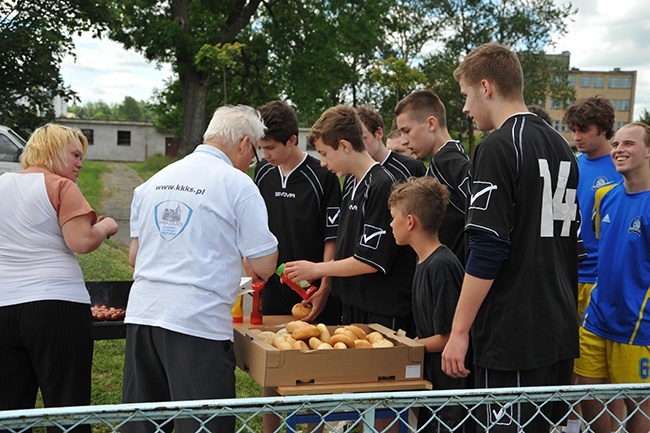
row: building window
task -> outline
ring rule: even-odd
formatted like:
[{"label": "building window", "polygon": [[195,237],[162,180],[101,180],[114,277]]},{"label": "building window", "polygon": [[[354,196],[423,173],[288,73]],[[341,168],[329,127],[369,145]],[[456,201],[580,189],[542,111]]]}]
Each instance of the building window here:
[{"label": "building window", "polygon": [[82,134],[85,136],[88,142],[88,145],[94,145],[94,130],[92,129],[81,129]]},{"label": "building window", "polygon": [[620,86],[621,88],[630,89],[632,86],[632,78],[630,77],[621,77],[620,82]]},{"label": "building window", "polygon": [[573,75],[569,75],[568,78],[568,82],[570,87],[575,87],[575,76]]},{"label": "building window", "polygon": [[611,88],[619,88],[619,77],[609,77],[608,82],[608,87]]},{"label": "building window", "polygon": [[560,127],[560,121],[558,120],[554,120],[553,123],[553,128],[557,131],[559,131]]},{"label": "building window", "polygon": [[118,129],[117,134],[117,145],[120,146],[130,146],[131,144],[131,131],[119,131]]},{"label": "building window", "polygon": [[562,121],[561,126],[561,132],[565,132],[569,131],[569,129],[567,125],[564,121]]},{"label": "building window", "polygon": [[630,107],[630,101],[628,100],[618,100],[618,107],[619,111],[629,111]]},{"label": "building window", "polygon": [[591,81],[592,77],[590,76],[581,76],[580,79],[580,87],[591,87]]},{"label": "building window", "polygon": [[627,122],[617,122],[616,125],[616,130],[620,129],[621,128],[627,124]]},{"label": "building window", "polygon": [[611,102],[614,109],[614,110],[619,111],[629,111],[630,107],[630,101],[628,100],[622,100],[612,99]]},{"label": "building window", "polygon": [[558,99],[554,98],[551,98],[550,103],[550,108],[553,109],[562,109],[562,107],[561,103]]},{"label": "building window", "polygon": [[593,77],[593,81],[592,86],[595,88],[603,88],[604,86],[604,77],[600,76],[595,76],[597,77]]}]

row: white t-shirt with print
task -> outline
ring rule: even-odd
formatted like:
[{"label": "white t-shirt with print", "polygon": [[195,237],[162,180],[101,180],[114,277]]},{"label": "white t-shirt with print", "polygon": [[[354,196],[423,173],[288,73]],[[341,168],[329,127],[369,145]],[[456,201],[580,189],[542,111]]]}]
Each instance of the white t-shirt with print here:
[{"label": "white t-shirt with print", "polygon": [[131,210],[131,237],[138,238],[139,248],[135,265],[134,279],[128,303],[126,323],[155,326],[190,335],[213,340],[233,340],[231,306],[236,298],[242,272],[242,257],[256,258],[273,253],[277,246],[277,240],[269,230],[266,207],[257,187],[247,175],[233,167],[224,153],[212,146],[200,144],[194,152],[183,159],[163,169],[135,190]]}]

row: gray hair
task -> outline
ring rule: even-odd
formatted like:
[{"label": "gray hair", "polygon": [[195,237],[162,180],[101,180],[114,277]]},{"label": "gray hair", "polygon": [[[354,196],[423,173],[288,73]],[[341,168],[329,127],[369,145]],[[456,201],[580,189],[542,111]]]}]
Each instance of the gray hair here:
[{"label": "gray hair", "polygon": [[220,106],[215,112],[203,136],[204,143],[217,142],[226,147],[233,147],[245,136],[249,136],[250,140],[253,144],[260,140],[265,134],[266,128],[258,111],[250,106],[242,105],[230,106],[232,105]]}]

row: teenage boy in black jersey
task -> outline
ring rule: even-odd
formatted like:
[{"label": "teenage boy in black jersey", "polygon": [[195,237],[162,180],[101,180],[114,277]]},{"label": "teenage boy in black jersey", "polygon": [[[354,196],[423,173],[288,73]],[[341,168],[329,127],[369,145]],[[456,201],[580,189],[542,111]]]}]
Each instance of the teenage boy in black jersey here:
[{"label": "teenage boy in black jersey", "polygon": [[433,157],[426,174],[433,177],[441,183],[447,186],[450,192],[447,210],[439,234],[440,241],[454,252],[463,265],[467,256],[464,233],[465,209],[469,186],[468,181],[468,173],[470,161],[461,144],[451,138],[446,126],[446,110],[444,105],[437,95],[428,90],[416,91],[399,101],[395,109],[396,121],[402,135],[406,137],[408,147],[417,158]]},{"label": "teenage boy in black jersey", "polygon": [[[278,265],[292,260],[303,259],[315,261],[328,261],[333,259],[334,255],[340,210],[341,188],[337,176],[321,166],[319,161],[301,150],[298,145],[299,127],[297,117],[289,105],[281,101],[272,101],[259,108],[266,129],[264,137],[256,143],[265,158],[256,166],[254,179],[266,204],[269,218],[269,229],[278,239]],[[286,285],[281,283],[278,276],[274,274],[265,283],[262,300],[263,315],[290,315],[292,307],[303,300],[299,295]],[[308,300],[312,305],[312,312],[304,319],[332,325],[340,324],[341,317],[340,301],[330,295],[331,281],[329,276],[313,282],[319,288]],[[264,432],[277,431],[282,420],[273,414],[263,416]],[[264,396],[279,395],[273,389],[265,387],[263,391]]]},{"label": "teenage boy in black jersey", "polygon": [[362,122],[363,138],[366,149],[371,157],[378,162],[390,173],[391,173],[397,182],[401,182],[406,180],[411,177],[420,177],[425,175],[426,171],[425,165],[419,160],[388,150],[383,141],[383,120],[379,113],[367,106],[362,106],[355,108]]},{"label": "teenage boy in black jersey", "polygon": [[308,139],[321,156],[321,164],[332,172],[352,175],[354,179],[346,185],[341,204],[341,212],[337,237],[335,260],[327,262],[298,261],[288,263],[284,270],[293,281],[312,280],[332,275],[332,294],[342,300],[343,323],[379,323],[394,330],[403,329],[411,336],[415,336],[411,304],[411,284],[416,261],[415,254],[410,246],[397,246],[390,227],[391,218],[387,203],[393,183],[393,177],[370,157],[364,146],[361,121],[354,108],[340,105],[326,110],[312,128]]},{"label": "teenage boy in black jersey", "polygon": [[[292,260],[328,261],[334,258],[335,244],[340,208],[341,188],[337,176],[321,166],[319,161],[301,150],[298,145],[299,126],[296,116],[291,107],[282,101],[273,101],[259,108],[266,130],[265,135],[257,144],[264,158],[256,167],[254,179],[266,204],[269,216],[269,228],[278,240],[278,265]],[[301,297],[287,286],[280,283],[278,275],[273,275],[266,283],[262,300],[263,315],[289,315],[293,306],[302,301]],[[330,298],[330,278],[326,277],[314,282],[319,289],[308,301],[313,305],[312,313],[304,319],[334,325],[340,323],[340,304],[337,299]]]},{"label": "teenage boy in black jersey", "polygon": [[[470,373],[464,361],[471,330],[474,361],[475,385],[479,387],[516,387],[566,385],[571,383],[573,360],[579,355],[576,307],[578,209],[576,199],[578,176],[577,162],[567,142],[548,124],[528,111],[523,99],[523,73],[516,55],[500,44],[485,44],[472,51],[454,72],[466,101],[463,111],[471,117],[481,131],[495,130],[479,144],[470,169],[471,190],[466,219],[466,229],[470,242],[468,262],[449,340],[443,352],[443,371],[453,377],[463,377]],[[536,413],[536,407],[530,403],[505,407],[483,406],[483,422],[494,431],[548,431],[549,422],[543,418],[554,420],[567,408],[555,402],[539,409],[544,416]]]}]

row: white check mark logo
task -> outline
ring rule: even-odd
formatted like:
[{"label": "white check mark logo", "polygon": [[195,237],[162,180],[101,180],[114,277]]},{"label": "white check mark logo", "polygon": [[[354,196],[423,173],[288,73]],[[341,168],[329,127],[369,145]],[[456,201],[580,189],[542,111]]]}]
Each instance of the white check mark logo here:
[{"label": "white check mark logo", "polygon": [[333,224],[338,218],[340,213],[340,209],[339,209],[334,216],[330,217],[328,216],[327,218],[330,224]]},{"label": "white check mark logo", "polygon": [[374,238],[382,235],[388,233],[384,230],[379,230],[381,231],[377,231],[368,236],[366,234],[362,235],[362,242],[365,243],[369,243],[367,242]]},{"label": "white check mark logo", "polygon": [[491,185],[491,186],[485,188],[480,191],[476,194],[471,195],[470,204],[471,205],[473,205],[475,200],[484,195],[490,192],[490,191],[498,189],[499,188],[495,185]]}]

